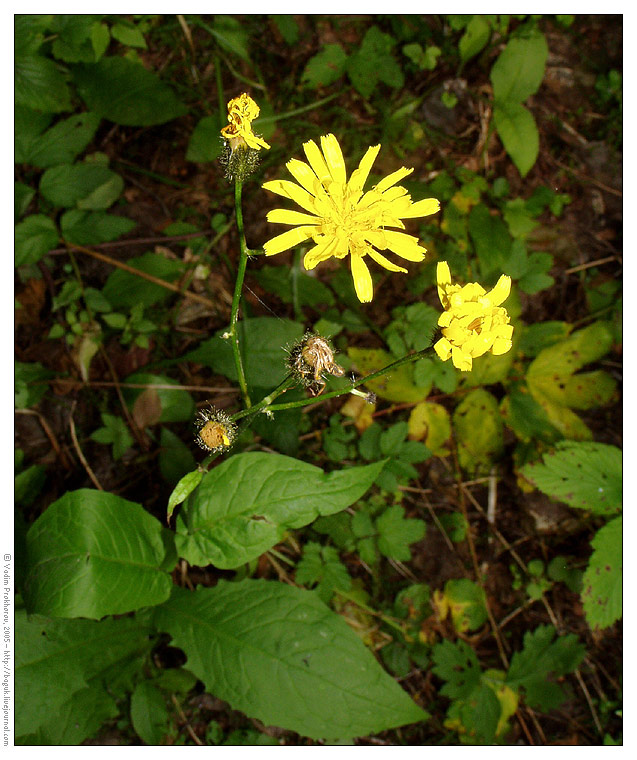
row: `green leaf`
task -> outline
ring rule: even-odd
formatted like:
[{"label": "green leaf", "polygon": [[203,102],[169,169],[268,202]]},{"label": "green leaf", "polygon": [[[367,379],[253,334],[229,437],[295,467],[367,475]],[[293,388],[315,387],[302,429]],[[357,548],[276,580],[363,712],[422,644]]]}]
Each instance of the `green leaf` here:
[{"label": "green leaf", "polygon": [[539,133],[533,115],[522,105],[514,101],[504,100],[495,102],[493,113],[494,123],[504,147],[514,163],[523,179],[536,161],[539,151]]},{"label": "green leaf", "polygon": [[163,567],[163,563],[170,561],[172,539],[159,523],[139,505],[106,492],[83,489],[67,493],[51,505],[32,525],[27,535],[28,571],[24,592],[28,611],[62,617],[80,617],[99,618],[109,614],[119,614],[160,603],[168,597],[172,583],[170,576]]},{"label": "green leaf", "polygon": [[534,252],[528,258],[528,264],[526,272],[519,282],[520,289],[526,293],[532,295],[544,289],[551,287],[554,283],[554,278],[545,273],[552,268],[554,261],[552,255],[546,252]]},{"label": "green leaf", "polygon": [[189,497],[177,520],[177,538],[179,552],[189,563],[204,566],[211,564],[223,569],[234,568],[259,556],[279,542],[287,530],[303,527],[322,515],[331,515],[351,505],[367,491],[383,467],[384,462],[327,473],[312,465],[281,455],[252,452],[233,456],[206,474],[196,492]]},{"label": "green leaf", "polygon": [[95,22],[91,28],[91,42],[94,54],[94,60],[99,61],[107,50],[110,42],[110,34],[107,24]]},{"label": "green leaf", "polygon": [[546,711],[559,707],[565,698],[561,688],[554,680],[577,669],[585,654],[585,646],[579,643],[576,635],[559,636],[554,642],[555,630],[552,626],[540,626],[533,631],[525,633],[523,651],[514,653],[506,679],[506,684],[513,689],[524,694],[527,705]]},{"label": "green leaf", "polygon": [[391,50],[395,44],[394,38],[384,33],[377,26],[373,26],[368,29],[362,42],[360,49],[350,56],[346,63],[347,73],[355,89],[365,98],[369,98],[379,81],[397,89],[403,88],[404,77],[399,65],[391,54]]},{"label": "green leaf", "polygon": [[37,263],[45,255],[57,245],[59,238],[54,222],[47,216],[40,214],[35,214],[27,217],[15,227],[15,265],[20,266]]},{"label": "green leaf", "polygon": [[480,682],[465,699],[453,702],[448,711],[444,726],[458,731],[460,740],[463,744],[479,745],[493,744],[501,714],[501,709],[499,701],[492,687],[487,683]]},{"label": "green leaf", "polygon": [[14,182],[14,212],[15,222],[17,222],[26,212],[35,194],[35,190],[21,182]]},{"label": "green leaf", "polygon": [[47,369],[40,362],[28,363],[16,362],[14,374],[15,384],[15,404],[16,408],[28,408],[34,406],[44,396],[48,389],[48,385],[45,381],[55,376],[55,373]]},{"label": "green leaf", "polygon": [[597,532],[591,543],[594,550],[582,580],[582,601],[587,622],[592,629],[606,628],[622,617],[622,517],[619,516],[609,522]]},{"label": "green leaf", "polygon": [[[129,272],[118,269],[110,274],[102,290],[104,295],[115,309],[129,309],[139,304],[146,308],[167,299],[171,293],[166,288],[146,280],[141,277]],[[126,262],[128,266],[169,282],[175,282],[183,273],[183,266],[181,262],[169,259],[162,255],[148,252],[139,257],[130,258]]]},{"label": "green leaf", "polygon": [[89,437],[98,443],[107,444],[112,444],[113,448],[113,459],[116,461],[121,458],[126,451],[132,446],[134,440],[128,429],[127,425],[121,417],[115,416],[103,412],[101,416],[104,427],[98,429]]},{"label": "green leaf", "polygon": [[[300,323],[285,319],[268,317],[258,317],[241,320],[237,327],[247,382],[251,387],[272,388],[279,384],[287,374],[285,345],[290,345],[300,338],[304,331]],[[222,336],[228,333],[228,328],[217,331],[214,337],[202,342],[197,349],[185,355],[186,360],[202,363],[233,381],[237,380],[236,370],[230,340]]]},{"label": "green leaf", "polygon": [[248,579],[231,583],[222,580],[213,588],[201,588],[193,593],[176,588],[170,601],[155,611],[159,627],[172,635],[174,645],[181,647],[188,657],[188,668],[204,682],[207,691],[230,703],[231,707],[268,725],[277,725],[314,739],[347,736],[363,736],[424,719],[428,717],[380,667],[373,656],[341,617],[333,613],[311,592],[274,582]]},{"label": "green leaf", "polygon": [[224,144],[224,140],[220,133],[222,123],[218,113],[211,116],[207,116],[200,119],[194,129],[189,140],[186,155],[186,160],[194,162],[210,162],[216,160],[221,154]]},{"label": "green leaf", "polygon": [[85,149],[92,139],[99,125],[100,119],[96,114],[85,112],[61,121],[34,140],[28,153],[20,156],[20,161],[41,168],[46,168],[60,164],[71,163],[75,157]]},{"label": "green leaf", "polygon": [[48,168],[41,177],[39,189],[43,196],[55,206],[71,207],[76,206],[85,209],[106,209],[118,198],[124,187],[123,179],[116,173],[101,165],[80,163],[72,165],[65,164]]},{"label": "green leaf", "polygon": [[228,15],[215,15],[212,27],[206,27],[209,32],[213,35],[221,47],[238,56],[248,63],[250,60],[248,35],[242,22],[238,19]]},{"label": "green leaf", "polygon": [[53,19],[53,15],[33,14],[15,14],[14,19],[15,45],[16,55],[21,54],[25,54],[36,53],[42,45],[44,41],[44,34],[51,26]]},{"label": "green leaf", "polygon": [[470,474],[484,473],[488,472],[493,463],[501,456],[503,449],[503,440],[502,423],[497,400],[489,393],[483,389],[477,389],[470,392],[457,407],[453,415],[453,425],[456,437],[459,461],[462,467]]},{"label": "green leaf", "polygon": [[180,388],[173,389],[167,388],[154,388],[155,385],[178,385],[177,381],[167,376],[138,372],[126,377],[127,383],[149,385],[144,389],[124,389],[124,399],[130,407],[137,422],[143,427],[161,422],[167,423],[189,421],[195,416],[195,404],[190,393]]},{"label": "green leaf", "polygon": [[491,35],[491,28],[487,20],[481,15],[475,14],[472,18],[459,42],[459,50],[462,64],[466,63],[469,59],[476,55],[485,47],[489,40]]},{"label": "green leaf", "polygon": [[410,545],[418,541],[424,537],[426,529],[424,521],[417,519],[411,519],[405,518],[404,509],[401,505],[395,504],[384,511],[375,521],[375,526],[378,532],[378,547],[380,552],[388,558],[403,561],[409,561],[411,557]]},{"label": "green leaf", "polygon": [[63,237],[70,242],[80,245],[95,245],[117,239],[133,230],[137,224],[134,220],[100,211],[88,211],[77,209],[71,209],[62,215],[60,222]]},{"label": "green leaf", "polygon": [[148,745],[153,746],[160,745],[164,736],[168,731],[168,723],[169,715],[164,697],[159,689],[149,679],[139,683],[131,696],[130,714],[133,727],[140,738]]},{"label": "green leaf", "polygon": [[548,321],[523,326],[522,333],[518,348],[526,357],[536,357],[543,349],[562,341],[567,338],[571,330],[572,326],[565,322],[559,321]]},{"label": "green leaf", "polygon": [[504,270],[504,265],[510,254],[512,241],[506,226],[500,217],[491,215],[487,206],[483,204],[477,204],[471,210],[468,220],[468,229],[479,261],[481,277],[486,281],[495,281]]},{"label": "green leaf", "polygon": [[[315,306],[319,304],[333,305],[335,301],[333,294],[321,281],[302,272],[296,271],[287,266],[266,266],[253,273],[255,278],[267,292],[275,294],[286,303],[294,303],[294,288],[300,305]],[[317,331],[324,335],[317,327]]]},{"label": "green leaf", "polygon": [[464,641],[460,639],[454,643],[448,640],[444,640],[433,647],[432,658],[435,665],[432,670],[434,674],[447,682],[440,690],[441,694],[452,699],[463,699],[468,697],[480,681],[481,671],[477,657],[473,649]]},{"label": "green leaf", "polygon": [[167,509],[167,520],[170,520],[175,507],[182,503],[199,485],[203,477],[203,471],[195,470],[184,475],[174,488],[169,498]]},{"label": "green leaf", "polygon": [[15,476],[14,487],[14,500],[15,504],[25,506],[31,505],[42,489],[46,480],[46,473],[45,468],[39,465],[32,465]]},{"label": "green leaf", "polygon": [[550,443],[560,439],[562,435],[550,422],[548,417],[542,406],[531,396],[523,382],[511,386],[509,393],[502,401],[501,410],[508,426],[513,430],[520,440],[528,442],[535,438]]},{"label": "green leaf", "polygon": [[91,41],[91,29],[99,17],[94,15],[84,14],[56,14],[50,27],[55,36],[52,47],[53,56],[68,63],[92,62],[96,59]]},{"label": "green leaf", "polygon": [[290,47],[296,44],[299,38],[299,27],[293,15],[278,15],[272,14],[270,17],[276,25],[278,30],[285,41]]},{"label": "green leaf", "polygon": [[408,423],[409,438],[416,441],[423,440],[428,449],[436,455],[443,456],[450,452],[443,446],[451,436],[451,425],[448,411],[441,405],[427,401],[418,403],[411,411]]},{"label": "green leaf", "polygon": [[[75,722],[85,726],[89,719],[85,714],[92,700],[82,701],[78,696],[85,696],[89,681],[105,672],[113,665],[135,662],[147,654],[152,645],[149,627],[138,619],[129,617],[99,621],[77,620],[48,620],[35,615],[28,619],[25,610],[17,609],[15,617],[16,637],[19,642],[15,657],[15,678],[16,692],[15,728],[17,736],[31,735],[42,727],[49,734],[62,728],[62,715],[68,715],[64,722],[72,733]],[[60,716],[60,724],[51,727],[51,718]]]},{"label": "green leaf", "polygon": [[529,212],[524,201],[521,197],[506,202],[503,213],[503,216],[511,234],[516,239],[526,239],[529,235],[538,225],[538,223]]},{"label": "green leaf", "polygon": [[336,590],[348,591],[352,585],[352,580],[346,568],[341,562],[337,550],[333,547],[328,546],[324,547],[315,542],[308,542],[304,548],[302,557],[297,566],[294,580],[298,584],[308,586],[316,586],[315,590],[322,601],[328,604]]},{"label": "green leaf", "polygon": [[159,468],[163,478],[171,485],[177,484],[185,475],[195,470],[197,465],[190,448],[177,436],[167,428],[162,426],[160,442]]},{"label": "green leaf", "polygon": [[146,49],[147,47],[143,34],[138,27],[124,21],[120,21],[112,26],[110,31],[113,38],[125,45],[138,48]]},{"label": "green leaf", "polygon": [[504,100],[508,103],[520,103],[539,90],[544,74],[544,69],[548,53],[548,47],[544,35],[535,29],[530,35],[511,39],[492,67],[490,74],[497,108]]},{"label": "green leaf", "polygon": [[484,593],[478,584],[466,578],[446,581],[444,595],[440,597],[448,607],[455,628],[460,634],[469,631],[474,631],[481,627],[487,619],[487,613]]},{"label": "green leaf", "polygon": [[14,110],[14,127],[15,131],[14,138],[15,143],[14,163],[26,163],[33,146],[37,141],[42,132],[48,127],[53,117],[50,113],[41,113],[16,103]]},{"label": "green leaf", "polygon": [[170,86],[165,83],[153,72],[147,70],[140,64],[121,57],[106,57],[94,64],[81,64],[74,68],[73,75],[78,91],[90,110],[115,123],[128,126],[148,126],[165,123],[186,113],[187,109],[177,98]]},{"label": "green leaf", "polygon": [[340,44],[336,43],[331,43],[324,45],[321,51],[310,59],[307,63],[301,78],[302,83],[314,89],[328,86],[341,77],[344,73],[347,60],[347,55]]},{"label": "green leaf", "polygon": [[543,454],[543,463],[535,463],[524,466],[520,471],[531,483],[553,499],[565,502],[572,507],[584,509],[594,514],[607,515],[615,515],[622,510],[622,453],[617,447],[599,443],[570,441],[559,444],[556,452]]},{"label": "green leaf", "polygon": [[63,74],[51,60],[37,55],[28,55],[16,54],[15,61],[14,95],[16,104],[47,113],[55,113],[71,110],[71,93],[67,85]]},{"label": "green leaf", "polygon": [[615,392],[616,382],[608,373],[602,371],[574,374],[585,365],[600,358],[609,350],[613,342],[613,333],[608,323],[596,322],[586,328],[577,331],[564,340],[542,350],[527,370],[527,383],[532,396],[545,411],[550,422],[564,437],[577,440],[590,439],[592,435],[589,429],[570,409],[588,409],[608,403]]}]

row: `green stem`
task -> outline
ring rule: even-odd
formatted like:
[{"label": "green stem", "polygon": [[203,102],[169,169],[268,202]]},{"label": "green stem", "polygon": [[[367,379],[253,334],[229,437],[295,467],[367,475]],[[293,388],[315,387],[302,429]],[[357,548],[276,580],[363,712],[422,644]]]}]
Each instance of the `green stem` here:
[{"label": "green stem", "polygon": [[347,387],[323,394],[318,398],[307,399],[272,405],[268,407],[268,411],[279,411],[292,408],[302,407],[319,403],[328,399],[340,396],[349,393],[356,388],[380,377],[390,371],[398,368],[403,365],[427,356],[434,348],[431,346],[421,351],[410,354],[371,374],[364,377],[360,378]]},{"label": "green stem", "polygon": [[269,123],[273,123],[285,119],[290,118],[315,109],[341,96],[343,91],[338,92],[304,106],[288,111],[284,113],[255,119],[254,124],[255,127],[259,127],[264,124]]},{"label": "green stem", "polygon": [[282,394],[294,385],[294,381],[291,374],[286,376],[282,382],[269,394],[258,403],[248,409],[245,409],[233,415],[231,419],[235,422],[245,417],[249,418],[260,412],[271,404],[273,400]]},{"label": "green stem", "polygon": [[249,397],[243,364],[240,351],[240,346],[237,325],[241,294],[249,252],[245,238],[241,204],[242,182],[235,178],[235,205],[236,219],[240,245],[240,253],[233,298],[231,314],[230,337],[239,385],[244,404],[247,408],[251,408],[251,402]]}]

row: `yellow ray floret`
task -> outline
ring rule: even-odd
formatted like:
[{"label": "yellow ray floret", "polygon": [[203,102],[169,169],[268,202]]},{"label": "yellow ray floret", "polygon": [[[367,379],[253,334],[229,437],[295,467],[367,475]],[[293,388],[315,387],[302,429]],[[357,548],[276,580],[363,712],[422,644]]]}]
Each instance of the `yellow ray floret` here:
[{"label": "yellow ray floret", "polygon": [[508,275],[502,275],[493,289],[488,292],[478,283],[469,283],[464,286],[452,284],[448,262],[440,262],[437,267],[437,284],[439,297],[444,310],[438,321],[443,337],[433,346],[441,360],[445,361],[451,357],[454,366],[463,371],[471,371],[473,359],[489,351],[496,355],[504,354],[511,349],[513,326],[509,324],[510,319],[505,308],[500,306],[509,296],[512,281]]},{"label": "yellow ray floret", "polygon": [[246,93],[242,94],[228,102],[228,120],[229,124],[221,129],[222,136],[229,141],[233,149],[242,145],[257,150],[263,147],[269,150],[270,147],[264,140],[253,133],[251,124],[259,115],[260,109],[254,100]]},{"label": "yellow ray floret", "polygon": [[406,273],[405,269],[393,263],[379,252],[388,250],[407,261],[421,262],[426,251],[413,236],[386,227],[405,229],[401,219],[426,216],[439,211],[439,202],[433,198],[412,202],[409,193],[397,183],[414,170],[403,167],[389,175],[366,193],[363,189],[381,145],[369,147],[348,182],[344,158],[339,143],[332,133],[320,138],[320,149],[314,141],[304,143],[303,148],[308,163],[292,158],[286,166],[296,182],[276,180],[264,183],[263,187],[298,204],[306,213],[281,209],[270,211],[267,217],[269,222],[299,226],[266,242],[264,248],[266,255],[275,255],[311,238],[315,244],[304,257],[304,266],[310,270],[329,258],[349,258],[356,294],[361,302],[370,302],[373,296],[372,278],[365,260],[366,255],[389,271]]}]

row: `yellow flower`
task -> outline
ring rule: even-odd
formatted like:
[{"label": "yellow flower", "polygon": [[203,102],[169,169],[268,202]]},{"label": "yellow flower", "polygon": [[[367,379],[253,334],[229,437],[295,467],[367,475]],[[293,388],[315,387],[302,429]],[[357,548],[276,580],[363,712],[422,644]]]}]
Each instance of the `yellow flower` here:
[{"label": "yellow flower", "polygon": [[445,310],[437,321],[442,330],[443,337],[433,346],[441,360],[445,361],[451,357],[455,367],[463,371],[470,371],[472,367],[472,359],[480,356],[489,351],[496,355],[504,354],[511,349],[513,328],[506,310],[500,306],[509,296],[511,285],[510,276],[502,275],[493,289],[487,293],[479,283],[469,283],[464,286],[451,283],[450,271],[447,262],[439,262],[437,268],[437,282],[439,298]]},{"label": "yellow flower", "polygon": [[400,219],[425,216],[439,211],[439,202],[432,198],[413,203],[406,189],[395,184],[414,170],[403,167],[382,180],[368,192],[362,190],[381,145],[370,147],[347,182],[342,152],[336,137],[330,134],[321,137],[321,152],[314,140],[304,143],[303,148],[309,164],[292,158],[286,166],[298,184],[285,180],[266,181],[264,188],[294,201],[308,213],[282,209],[273,210],[266,215],[269,222],[298,226],[266,242],[264,248],[266,255],[275,255],[311,238],[316,245],[307,252],[304,259],[304,267],[309,270],[331,257],[344,258],[349,254],[351,270],[357,295],[361,302],[370,302],[373,296],[372,278],[363,257],[368,256],[389,271],[407,273],[405,269],[394,264],[378,251],[390,250],[408,261],[421,261],[426,251],[415,237],[386,227],[406,228]]},{"label": "yellow flower", "polygon": [[260,112],[260,108],[252,98],[246,93],[242,94],[228,102],[228,125],[221,129],[222,136],[229,141],[230,146],[233,150],[243,144],[258,151],[261,147],[268,149],[271,147],[261,138],[253,134],[251,122],[257,118]]}]

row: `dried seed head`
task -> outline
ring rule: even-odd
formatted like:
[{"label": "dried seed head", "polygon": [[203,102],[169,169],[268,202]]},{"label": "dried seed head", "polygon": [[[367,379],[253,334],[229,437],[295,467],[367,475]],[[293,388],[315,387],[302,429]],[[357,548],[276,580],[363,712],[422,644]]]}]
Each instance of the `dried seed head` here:
[{"label": "dried seed head", "polygon": [[237,432],[236,426],[228,415],[212,406],[206,409],[200,410],[195,421],[195,426],[197,430],[195,441],[202,449],[215,453],[227,450],[232,446]]},{"label": "dried seed head", "polygon": [[309,389],[311,394],[315,396],[320,394],[324,389],[326,384],[323,378],[323,372],[339,377],[344,376],[344,369],[334,362],[334,352],[328,340],[319,335],[307,332],[302,339],[293,345],[289,352],[288,365],[296,379]]}]

